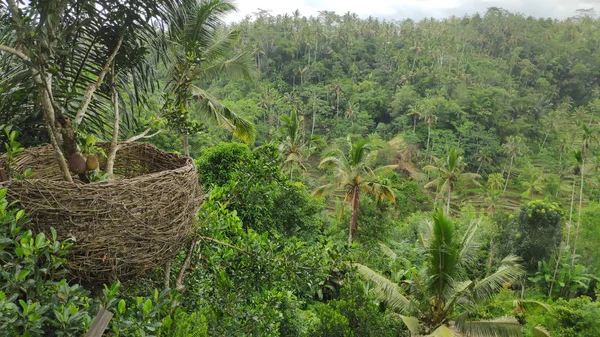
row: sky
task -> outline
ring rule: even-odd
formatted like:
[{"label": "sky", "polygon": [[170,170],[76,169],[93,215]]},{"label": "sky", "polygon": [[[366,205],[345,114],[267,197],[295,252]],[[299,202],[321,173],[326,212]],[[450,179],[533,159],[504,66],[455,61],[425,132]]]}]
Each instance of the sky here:
[{"label": "sky", "polygon": [[238,12],[228,17],[227,21],[236,21],[254,13],[259,9],[268,10],[273,14],[292,13],[297,8],[303,16],[317,16],[319,11],[327,10],[342,14],[349,12],[355,13],[362,17],[372,16],[384,19],[403,19],[410,18],[414,20],[431,17],[438,18],[445,18],[453,15],[462,16],[466,14],[483,13],[490,7],[500,7],[510,11],[538,17],[547,17],[563,19],[574,15],[577,9],[595,8],[597,13],[600,13],[600,0],[233,0],[238,8]]}]

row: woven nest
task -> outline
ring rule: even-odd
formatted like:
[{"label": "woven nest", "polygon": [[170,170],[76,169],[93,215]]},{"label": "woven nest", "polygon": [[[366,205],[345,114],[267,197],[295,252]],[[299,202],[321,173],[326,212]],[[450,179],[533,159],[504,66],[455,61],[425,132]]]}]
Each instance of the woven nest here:
[{"label": "woven nest", "polygon": [[[201,200],[196,169],[191,158],[165,152],[147,143],[122,143],[117,153],[114,168],[116,179],[85,184],[74,178],[75,184],[63,181],[51,145],[27,149],[16,158],[15,170],[19,173],[32,168],[33,174],[25,180],[13,180],[0,183],[0,187],[8,187],[7,199],[18,200],[20,206],[32,220],[27,226],[34,231],[49,232],[51,227],[55,228],[60,239],[76,241],[66,264],[76,278],[87,284],[96,284],[117,279],[124,281],[137,276],[162,264],[175,255],[191,231],[193,221]],[[96,145],[108,151],[108,143],[101,143]],[[6,157],[0,159],[0,165],[5,166]],[[99,167],[104,168],[105,163],[102,159]]]}]

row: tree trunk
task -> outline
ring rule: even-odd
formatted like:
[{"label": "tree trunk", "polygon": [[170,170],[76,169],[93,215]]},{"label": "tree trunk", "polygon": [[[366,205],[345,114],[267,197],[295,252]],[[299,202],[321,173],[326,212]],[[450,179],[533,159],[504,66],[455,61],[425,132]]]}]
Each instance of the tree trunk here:
[{"label": "tree trunk", "polygon": [[575,187],[575,178],[573,181],[572,193],[572,197],[571,200],[570,209],[569,220],[567,228],[567,244],[569,247],[570,243],[570,236],[572,224],[572,218],[574,201]]},{"label": "tree trunk", "polygon": [[574,245],[573,244],[572,265],[574,262],[578,240],[580,230],[581,216],[582,205],[583,195],[584,172],[584,169],[585,159],[582,158],[581,172],[580,191],[579,207],[578,214],[578,219],[575,236]]},{"label": "tree trunk", "polygon": [[358,222],[359,195],[359,186],[354,186],[352,193],[352,197],[351,205],[352,211],[350,224],[349,231],[349,241],[350,245],[357,236]]},{"label": "tree trunk", "polygon": [[180,292],[184,290],[183,282],[186,272],[189,267],[191,263],[192,256],[196,246],[198,244],[199,240],[193,240],[190,244],[190,246],[188,252],[184,261],[177,277],[175,281],[175,285],[176,289],[180,291]]},{"label": "tree trunk", "polygon": [[504,191],[503,189],[503,194],[505,194],[509,180],[510,180],[510,176],[512,168],[513,161],[514,157],[514,156],[515,155],[511,156],[507,178],[505,182]]},{"label": "tree trunk", "polygon": [[112,101],[114,109],[114,116],[113,135],[110,146],[109,153],[107,159],[106,168],[106,172],[110,177],[112,180],[114,177],[113,168],[114,170],[114,163],[118,146],[117,144],[119,131],[119,110],[118,93],[116,89],[114,79],[115,75],[113,67],[112,81],[111,85],[112,93]]},{"label": "tree trunk", "polygon": [[42,110],[45,118],[49,136],[54,150],[55,156],[64,178],[67,182],[73,182],[72,178],[62,150],[58,135],[60,135],[55,127],[56,122],[56,116],[52,100],[51,94],[49,91],[51,87],[51,78],[43,78],[36,70],[32,68],[31,71],[34,75],[34,81],[43,88],[40,89],[40,98]]},{"label": "tree trunk", "polygon": [[490,272],[492,267],[495,250],[495,248],[493,238],[490,241],[490,249],[487,266],[487,271],[486,275],[489,275]]},{"label": "tree trunk", "polygon": [[290,163],[290,181],[292,180],[293,176],[293,165],[291,161]]},{"label": "tree trunk", "polygon": [[450,186],[448,189],[448,193],[446,209],[446,215],[449,215],[450,213],[450,207],[451,195],[452,189]]},{"label": "tree trunk", "polygon": [[165,289],[166,289],[170,288],[170,284],[171,266],[171,262],[170,260],[166,262],[164,268],[164,278],[163,285]]},{"label": "tree trunk", "polygon": [[316,95],[313,99],[313,116],[312,120],[311,137],[312,137],[314,133],[315,124],[316,120]]},{"label": "tree trunk", "polygon": [[550,284],[549,292],[548,293],[548,297],[551,297],[552,292],[554,283],[555,283],[558,270],[560,262],[561,254],[562,250],[559,248],[557,252],[557,258],[553,275],[552,281]]},{"label": "tree trunk", "polygon": [[540,155],[544,147],[546,141],[549,134],[549,132],[547,132],[544,139],[539,152]]},{"label": "tree trunk", "polygon": [[427,146],[426,150],[427,152],[428,157],[430,152],[429,150],[430,140],[431,125],[432,124],[428,123],[428,131]]}]

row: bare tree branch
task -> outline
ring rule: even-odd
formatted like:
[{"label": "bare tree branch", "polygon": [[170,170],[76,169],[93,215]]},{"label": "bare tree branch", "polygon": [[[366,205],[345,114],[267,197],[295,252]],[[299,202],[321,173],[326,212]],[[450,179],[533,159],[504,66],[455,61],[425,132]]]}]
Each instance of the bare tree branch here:
[{"label": "bare tree branch", "polygon": [[3,51],[11,54],[20,58],[24,61],[30,62],[30,58],[22,52],[14,48],[8,46],[2,45],[0,45],[0,51]]},{"label": "bare tree branch", "polygon": [[99,88],[103,81],[105,76],[108,72],[112,63],[116,56],[122,44],[124,37],[122,33],[113,52],[109,57],[101,72],[100,73],[96,82],[89,85],[88,86],[81,106],[75,117],[74,121],[76,125],[79,125],[82,121],[89,105],[92,99],[94,92]]},{"label": "bare tree branch", "polygon": [[147,128],[144,132],[138,135],[132,137],[124,141],[124,142],[128,143],[130,142],[134,142],[140,139],[146,139],[151,138],[159,134],[164,131],[163,129],[159,130],[156,132],[152,134],[148,135],[148,133],[151,129],[152,128]]}]

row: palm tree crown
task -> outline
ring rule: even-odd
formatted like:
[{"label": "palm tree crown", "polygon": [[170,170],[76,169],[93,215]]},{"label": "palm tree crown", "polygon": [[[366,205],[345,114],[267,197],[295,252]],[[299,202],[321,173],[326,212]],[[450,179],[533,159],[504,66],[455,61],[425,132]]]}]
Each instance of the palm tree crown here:
[{"label": "palm tree crown", "polygon": [[224,31],[219,28],[223,26],[222,17],[236,9],[229,0],[186,0],[183,6],[173,10],[169,34],[170,50],[173,54],[174,65],[170,70],[170,80],[169,85],[170,91],[175,97],[166,101],[171,105],[169,122],[184,134],[184,150],[187,154],[187,135],[197,127],[188,117],[188,112],[192,101],[196,102],[197,112],[202,120],[211,122],[232,131],[235,136],[249,143],[253,141],[255,134],[254,125],[232,111],[204,90],[199,86],[214,79],[222,77],[251,79],[253,75],[252,66],[252,59],[248,53],[243,52],[232,54],[233,48],[238,41],[240,34],[239,30]]},{"label": "palm tree crown", "polygon": [[337,189],[341,189],[346,191],[345,201],[351,201],[351,207],[352,213],[349,232],[349,242],[351,243],[357,236],[357,227],[360,192],[364,192],[369,194],[380,200],[386,200],[395,201],[394,193],[389,186],[377,182],[376,179],[381,173],[395,169],[398,165],[390,165],[375,167],[375,161],[377,156],[378,148],[366,139],[361,139],[353,143],[348,137],[348,145],[349,149],[347,153],[338,148],[325,153],[324,157],[318,166],[322,168],[332,169],[335,177],[335,183],[321,186],[314,191],[315,195],[321,195]]},{"label": "palm tree crown", "polygon": [[481,176],[475,173],[464,172],[467,165],[464,161],[464,158],[459,154],[458,149],[453,147],[448,152],[446,156],[442,159],[435,158],[435,165],[429,165],[424,167],[424,170],[431,172],[437,175],[437,178],[425,185],[426,188],[436,187],[442,195],[446,194],[446,214],[450,213],[450,204],[451,194],[457,183],[480,185],[476,180]]},{"label": "palm tree crown", "polygon": [[479,222],[472,222],[463,236],[457,234],[453,223],[440,210],[433,217],[433,221],[429,223],[421,234],[421,242],[425,255],[425,265],[420,271],[412,273],[409,277],[410,281],[402,287],[364,265],[356,264],[359,274],[373,282],[375,295],[398,313],[413,336],[424,334],[440,336],[443,332],[451,334],[451,319],[455,319],[456,329],[468,336],[476,337],[493,336],[521,336],[521,326],[514,317],[506,317],[484,321],[469,321],[470,316],[482,302],[492,297],[505,283],[516,281],[526,273],[519,263],[521,259],[515,256],[508,256],[502,260],[498,269],[493,273],[481,279],[472,280],[467,278],[467,269],[475,268],[478,260],[479,238],[478,232]]}]

